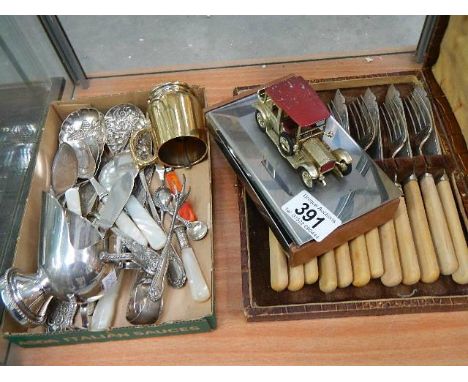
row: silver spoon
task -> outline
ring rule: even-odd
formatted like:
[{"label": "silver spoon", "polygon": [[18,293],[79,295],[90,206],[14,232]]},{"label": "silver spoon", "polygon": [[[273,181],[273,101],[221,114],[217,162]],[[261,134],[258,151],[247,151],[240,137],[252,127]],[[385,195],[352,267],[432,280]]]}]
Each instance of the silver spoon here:
[{"label": "silver spoon", "polygon": [[74,141],[69,143],[73,148],[75,152],[78,162],[78,177],[82,179],[89,179],[93,177],[96,171],[96,161],[89,145],[83,141]]},{"label": "silver spoon", "polygon": [[85,217],[92,212],[95,206],[97,198],[97,195],[95,190],[91,183],[87,182],[81,184],[79,190],[80,202],[82,211],[82,215]]},{"label": "silver spoon", "polygon": [[[207,224],[201,221],[189,221],[177,215],[177,220],[185,226],[187,234],[190,240],[194,240],[197,241],[203,239],[206,235],[208,231],[208,227]],[[171,191],[165,186],[160,186],[156,191],[153,196],[153,200],[156,205],[161,211],[169,213],[171,215],[173,215],[174,211],[170,206],[172,195]]]},{"label": "silver spoon", "polygon": [[73,329],[73,321],[77,311],[78,305],[76,299],[71,295],[69,300],[61,300],[54,298],[49,309],[46,322],[46,332],[51,333],[61,331],[69,330]]},{"label": "silver spoon", "polygon": [[148,292],[152,283],[152,277],[143,271],[139,271],[136,276],[135,282],[130,293],[130,298],[127,307],[126,317],[127,321],[134,325],[143,325],[155,323],[159,318],[162,312],[163,304],[163,298],[153,301],[148,297],[149,293]]},{"label": "silver spoon", "polygon": [[112,155],[120,152],[126,147],[131,135],[136,131],[145,128],[147,121],[142,111],[136,106],[132,104],[120,104],[114,106],[108,110],[104,117],[106,143]]},{"label": "silver spoon", "polygon": [[190,188],[186,190],[186,180],[184,175],[182,183],[182,190],[174,193],[172,197],[174,204],[174,213],[172,217],[170,227],[168,231],[165,245],[161,253],[161,265],[157,273],[153,277],[151,285],[148,294],[149,298],[153,301],[156,301],[161,298],[164,290],[164,283],[169,261],[169,255],[172,244],[171,242],[177,216],[179,209],[186,200],[190,192]]},{"label": "silver spoon", "polygon": [[62,194],[74,185],[78,176],[78,162],[73,148],[68,143],[61,143],[54,158],[52,168],[52,187],[55,194],[58,195]]},{"label": "silver spoon", "polygon": [[[186,275],[183,263],[171,244],[169,247],[169,262],[168,269],[169,281],[171,285],[177,288],[182,287],[185,283],[186,279]],[[152,199],[148,184],[144,174],[143,169],[139,174],[142,186],[145,192],[146,197],[150,208],[151,214],[157,223],[162,227],[162,221],[158,219],[156,208]]]},{"label": "silver spoon", "polygon": [[68,209],[80,215],[82,215],[79,191],[78,187],[74,187],[79,174],[79,165],[76,153],[72,146],[64,142],[60,143],[53,162],[52,169],[52,190],[57,197],[64,195],[66,204]]},{"label": "silver spoon", "polygon": [[71,113],[66,117],[62,123],[59,134],[59,139],[60,143],[65,142],[70,144],[72,142],[82,141],[88,143],[94,142],[98,145],[99,151],[103,151],[105,140],[105,134],[104,115],[99,110],[92,108],[82,108]]}]

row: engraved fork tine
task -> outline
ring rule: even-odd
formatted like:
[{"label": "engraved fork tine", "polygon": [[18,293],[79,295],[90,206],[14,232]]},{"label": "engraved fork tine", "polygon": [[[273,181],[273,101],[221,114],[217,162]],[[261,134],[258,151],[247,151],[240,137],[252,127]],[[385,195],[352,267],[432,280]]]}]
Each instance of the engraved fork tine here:
[{"label": "engraved fork tine", "polygon": [[[383,265],[379,237],[378,228],[374,228],[368,232],[355,238],[350,241],[350,251],[353,267],[354,276],[353,285],[364,285],[372,278],[380,277],[383,273]],[[348,108],[353,122],[354,137],[363,150],[367,151],[372,145],[377,135],[379,126],[375,124],[368,106],[363,96],[360,96],[350,103]],[[375,99],[372,93],[368,90],[365,95],[368,102],[373,102]],[[361,162],[360,160],[356,168],[358,169]],[[362,155],[361,159],[365,159],[367,157]],[[367,248],[371,249],[368,252]]]},{"label": "engraved fork tine", "polygon": [[[363,142],[360,127],[362,125],[362,121],[358,111],[354,104],[352,102],[349,106],[349,108],[350,114],[353,121],[353,126],[356,133],[355,137],[358,142],[361,146],[363,146]],[[357,119],[359,118],[359,124],[357,120]]]},{"label": "engraved fork tine", "polygon": [[343,125],[342,120],[338,112],[335,104],[333,100],[331,100],[328,104],[328,108],[330,112],[334,117],[340,124],[341,125]]},{"label": "engraved fork tine", "polygon": [[368,108],[364,101],[364,97],[361,95],[356,101],[364,121],[365,122],[363,127],[365,132],[365,135],[370,135],[371,145],[375,138],[375,136],[374,127],[372,123],[371,116]]},{"label": "engraved fork tine", "polygon": [[432,124],[424,117],[427,117],[427,113],[421,108],[421,104],[415,98],[414,91],[411,96],[403,100],[407,113],[410,118],[414,134],[410,137],[411,143],[413,147],[417,148],[419,155],[423,155],[422,149],[424,145],[429,138],[432,130]]},{"label": "engraved fork tine", "polygon": [[[382,253],[384,265],[384,273],[381,278],[381,282],[386,286],[395,286],[402,282],[403,278],[404,260],[404,255],[400,253],[399,247],[405,240],[401,233],[396,232],[396,220],[390,220],[378,228],[382,246]],[[399,92],[392,86],[390,86],[385,97],[385,101],[380,108],[380,111],[387,134],[388,139],[386,143],[391,157],[395,158],[398,153],[402,150],[407,140],[407,136],[404,123],[401,117],[402,115],[399,102]],[[394,176],[395,185],[397,183],[397,175],[395,171]]]},{"label": "engraved fork tine", "polygon": [[346,105],[345,98],[342,94],[338,88],[335,94],[334,99],[330,100],[328,107],[330,111],[334,117],[349,134],[349,123],[348,110]]},{"label": "engraved fork tine", "polygon": [[363,149],[367,151],[374,141],[377,134],[376,129],[370,119],[370,115],[369,111],[362,98],[362,96],[349,105],[349,110],[353,121],[353,125],[356,132],[355,138]]},{"label": "engraved fork tine", "polygon": [[391,157],[394,158],[403,147],[407,139],[407,134],[406,129],[401,128],[400,124],[399,124],[397,119],[394,118],[393,119],[388,110],[387,104],[383,104],[380,109],[385,123],[386,129],[389,139],[388,145],[391,153]]}]

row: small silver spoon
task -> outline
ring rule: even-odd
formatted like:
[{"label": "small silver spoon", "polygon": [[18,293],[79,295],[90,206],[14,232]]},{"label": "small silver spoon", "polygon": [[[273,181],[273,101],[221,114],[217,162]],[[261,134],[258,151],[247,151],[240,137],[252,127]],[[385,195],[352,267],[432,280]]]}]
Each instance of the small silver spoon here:
[{"label": "small silver spoon", "polygon": [[[187,234],[190,240],[194,240],[197,241],[203,239],[206,235],[208,231],[208,227],[207,224],[201,221],[189,221],[183,218],[178,215],[177,220],[185,226]],[[156,191],[153,196],[153,200],[156,205],[159,209],[172,215],[174,211],[170,206],[172,195],[169,189],[164,186],[160,186]]]},{"label": "small silver spoon", "polygon": [[182,183],[182,190],[176,192],[171,196],[174,203],[174,213],[171,220],[170,227],[167,233],[166,242],[161,252],[161,265],[155,274],[152,279],[152,283],[148,292],[148,296],[152,301],[156,301],[163,297],[164,286],[164,282],[169,262],[169,256],[172,245],[172,235],[173,235],[179,209],[187,199],[190,192],[190,188],[186,189],[186,180],[184,175]]},{"label": "small silver spoon", "polygon": [[[168,275],[169,283],[176,288],[182,287],[185,283],[186,279],[186,275],[184,267],[182,261],[171,243],[169,250],[169,256]],[[144,174],[144,170],[141,170],[139,174],[140,178],[141,184],[145,192],[145,195],[148,202],[153,219],[162,227],[162,221],[158,219],[156,208],[152,199],[151,194],[149,188],[149,184],[146,179]]]},{"label": "small silver spoon", "polygon": [[156,301],[152,301],[147,295],[152,283],[152,277],[143,271],[138,271],[135,282],[130,292],[130,298],[127,307],[126,317],[127,321],[134,325],[145,325],[157,322],[162,312],[163,304],[163,300],[162,298]]}]

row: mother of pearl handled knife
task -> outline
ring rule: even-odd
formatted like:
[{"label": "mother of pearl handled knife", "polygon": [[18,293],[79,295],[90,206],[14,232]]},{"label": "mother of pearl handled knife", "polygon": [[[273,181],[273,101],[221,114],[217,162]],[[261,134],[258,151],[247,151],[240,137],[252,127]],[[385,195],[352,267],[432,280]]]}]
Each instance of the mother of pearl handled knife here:
[{"label": "mother of pearl handled knife", "polygon": [[98,225],[104,229],[108,229],[112,227],[129,199],[134,185],[134,178],[130,173],[125,173],[117,179],[110,189],[104,204],[100,210],[99,213]]},{"label": "mother of pearl handled knife", "polygon": [[[140,244],[146,246],[148,243],[146,239],[132,220],[127,216],[125,212],[121,211],[121,212],[115,221],[115,225],[123,232],[134,240]],[[103,203],[107,203],[108,199],[108,193],[106,189],[96,180],[92,178],[91,182],[96,192]],[[107,185],[110,191],[112,187],[111,185]]]},{"label": "mother of pearl handled knife", "polygon": [[147,210],[139,203],[135,196],[131,195],[128,200],[125,206],[126,210],[139,229],[145,237],[152,248],[156,250],[159,250],[163,248],[165,244],[167,236],[163,230],[155,221],[151,216]]},{"label": "mother of pearl handled knife", "polygon": [[120,271],[115,281],[109,289],[105,291],[104,295],[98,300],[94,309],[91,322],[89,326],[89,331],[102,331],[110,329],[115,316],[116,306],[122,282],[123,275],[123,271]]},{"label": "mother of pearl handled knife", "polygon": [[72,187],[65,191],[64,195],[65,195],[66,204],[68,209],[74,213],[78,215],[82,216],[82,213],[80,197],[78,187]]}]

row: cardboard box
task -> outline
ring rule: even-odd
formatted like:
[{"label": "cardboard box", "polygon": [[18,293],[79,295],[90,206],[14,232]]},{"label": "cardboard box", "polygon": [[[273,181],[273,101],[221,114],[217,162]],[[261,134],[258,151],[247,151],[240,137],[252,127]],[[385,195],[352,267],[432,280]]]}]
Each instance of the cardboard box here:
[{"label": "cardboard box", "polygon": [[[154,325],[134,326],[127,322],[125,318],[129,292],[136,271],[125,270],[113,326],[109,331],[97,332],[90,332],[86,330],[69,331],[46,334],[42,327],[30,329],[21,326],[5,311],[2,324],[2,334],[12,342],[24,347],[52,346],[88,342],[97,342],[147,337],[206,332],[214,329],[216,325],[214,302],[212,200],[211,187],[211,168],[209,150],[207,159],[188,170],[176,170],[184,173],[191,188],[189,199],[199,219],[206,222],[209,228],[207,236],[202,240],[192,244],[201,268],[211,292],[211,298],[202,304],[192,300],[188,285],[181,289],[176,289],[166,286],[164,294],[164,310],[159,323]],[[132,92],[128,93],[82,99],[71,101],[55,102],[50,105],[44,125],[28,197],[17,242],[13,261],[11,265],[26,273],[34,273],[37,268],[37,260],[41,205],[41,193],[50,189],[52,163],[58,144],[58,133],[63,119],[70,113],[82,107],[95,107],[104,113],[112,106],[123,103],[132,103],[146,111],[148,92]],[[204,95],[203,90],[195,87],[194,89],[202,105],[204,105]],[[154,182],[152,189],[156,187]]]}]

